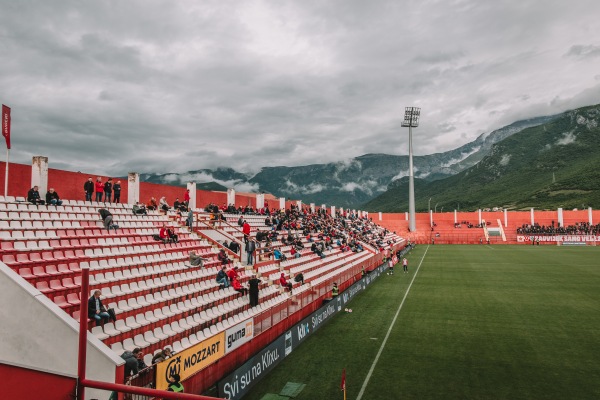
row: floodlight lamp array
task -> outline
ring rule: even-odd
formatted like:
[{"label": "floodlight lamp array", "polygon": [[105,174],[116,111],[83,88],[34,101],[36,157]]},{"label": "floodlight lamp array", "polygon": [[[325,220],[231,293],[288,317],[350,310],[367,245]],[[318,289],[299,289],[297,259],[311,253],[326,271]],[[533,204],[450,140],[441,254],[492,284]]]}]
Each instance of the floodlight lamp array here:
[{"label": "floodlight lamp array", "polygon": [[416,107],[406,107],[405,110],[404,120],[402,124],[402,127],[417,127],[419,123],[420,112],[420,108]]}]

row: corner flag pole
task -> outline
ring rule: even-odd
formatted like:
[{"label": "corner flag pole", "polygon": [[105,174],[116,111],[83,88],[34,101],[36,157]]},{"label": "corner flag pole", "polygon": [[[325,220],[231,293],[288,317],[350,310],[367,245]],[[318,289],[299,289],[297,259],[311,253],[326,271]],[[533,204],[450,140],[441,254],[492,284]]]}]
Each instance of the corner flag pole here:
[{"label": "corner flag pole", "polygon": [[341,386],[341,390],[343,391],[344,396],[344,400],[346,400],[346,372],[344,367],[342,374]]},{"label": "corner flag pole", "polygon": [[4,196],[6,197],[8,194],[8,181],[9,161],[10,147],[11,149],[10,140],[11,117],[10,115],[11,109],[2,103],[2,119],[1,126],[2,134],[6,141],[7,148],[7,152],[5,168],[5,179]]}]

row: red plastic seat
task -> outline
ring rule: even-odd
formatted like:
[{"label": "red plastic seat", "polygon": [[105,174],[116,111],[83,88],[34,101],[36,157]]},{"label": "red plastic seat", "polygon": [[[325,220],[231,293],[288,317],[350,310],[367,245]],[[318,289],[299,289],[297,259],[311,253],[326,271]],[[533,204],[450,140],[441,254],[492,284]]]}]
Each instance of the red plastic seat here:
[{"label": "red plastic seat", "polygon": [[61,296],[57,296],[53,299],[54,303],[63,309],[67,308],[71,306],[67,301],[64,296],[60,295]]},{"label": "red plastic seat", "polygon": [[49,288],[48,282],[44,281],[42,281],[36,283],[36,289],[45,294],[48,294],[52,292],[53,290]]},{"label": "red plastic seat", "polygon": [[46,273],[49,275],[59,275],[60,273],[57,268],[56,265],[47,265],[45,269]]},{"label": "red plastic seat", "polygon": [[51,280],[48,287],[54,291],[60,291],[65,290],[65,287],[61,285],[61,280]]},{"label": "red plastic seat", "polygon": [[37,276],[33,275],[30,268],[20,268],[19,270],[19,274],[22,278],[27,279],[35,279],[36,277]]},{"label": "red plastic seat", "polygon": [[80,305],[79,293],[70,293],[68,294],[67,295],[67,302],[71,305],[75,306]]},{"label": "red plastic seat", "polygon": [[13,254],[9,254],[7,255],[3,255],[2,257],[2,261],[9,266],[21,264],[18,262]]}]

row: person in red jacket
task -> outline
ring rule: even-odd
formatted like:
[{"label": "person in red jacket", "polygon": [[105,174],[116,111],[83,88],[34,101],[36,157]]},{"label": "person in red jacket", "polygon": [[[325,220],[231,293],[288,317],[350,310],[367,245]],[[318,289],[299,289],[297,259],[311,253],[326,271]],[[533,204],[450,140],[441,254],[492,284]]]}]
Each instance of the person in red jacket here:
[{"label": "person in red jacket", "polygon": [[101,177],[97,177],[95,185],[96,199],[97,202],[101,202],[103,197],[104,191],[104,184],[102,181]]},{"label": "person in red jacket", "polygon": [[238,291],[241,295],[245,295],[248,293],[248,289],[242,286],[240,282],[236,277],[233,281],[232,279],[232,286],[234,290]]},{"label": "person in red jacket", "polygon": [[187,208],[188,207],[189,209],[189,203],[191,198],[190,195],[190,191],[188,188],[184,194],[184,202]]},{"label": "person in red jacket", "polygon": [[249,237],[250,237],[250,233],[251,229],[249,223],[246,221],[245,220],[242,227],[242,231],[244,235],[244,239],[246,243],[247,242]]},{"label": "person in red jacket", "polygon": [[169,231],[165,224],[164,226],[163,224],[159,232],[159,236],[163,243],[167,243],[167,240],[168,242],[170,238],[169,235]]},{"label": "person in red jacket", "polygon": [[293,284],[291,282],[287,282],[287,281],[283,272],[282,271],[280,278],[280,284],[291,292]]},{"label": "person in red jacket", "polygon": [[239,267],[236,266],[236,267],[230,269],[227,273],[229,279],[232,283],[234,280],[235,279],[239,279],[239,275],[238,271]]}]

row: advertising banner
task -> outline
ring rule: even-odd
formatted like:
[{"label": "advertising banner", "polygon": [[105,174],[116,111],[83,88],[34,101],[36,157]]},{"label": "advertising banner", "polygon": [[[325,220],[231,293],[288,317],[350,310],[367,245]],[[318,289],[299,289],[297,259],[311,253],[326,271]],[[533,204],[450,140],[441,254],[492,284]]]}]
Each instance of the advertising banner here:
[{"label": "advertising banner", "polygon": [[530,242],[533,240],[538,240],[541,242],[587,242],[600,241],[600,236],[592,235],[517,235],[517,242]]},{"label": "advertising banner", "polygon": [[224,342],[225,332],[220,333],[211,337],[196,345],[191,347],[156,365],[156,389],[163,390],[167,390],[169,377],[173,374],[179,374],[182,381],[193,375],[224,356],[225,352],[225,347]]},{"label": "advertising banner", "polygon": [[254,337],[253,334],[254,331],[253,326],[253,319],[251,318],[236,325],[227,329],[225,333],[225,353],[227,354],[232,351],[236,349],[242,345],[248,342]]},{"label": "advertising banner", "polygon": [[251,387],[283,360],[284,356],[285,343],[284,334],[277,339],[233,372],[218,383],[219,396],[229,399],[240,399],[249,391]]}]

